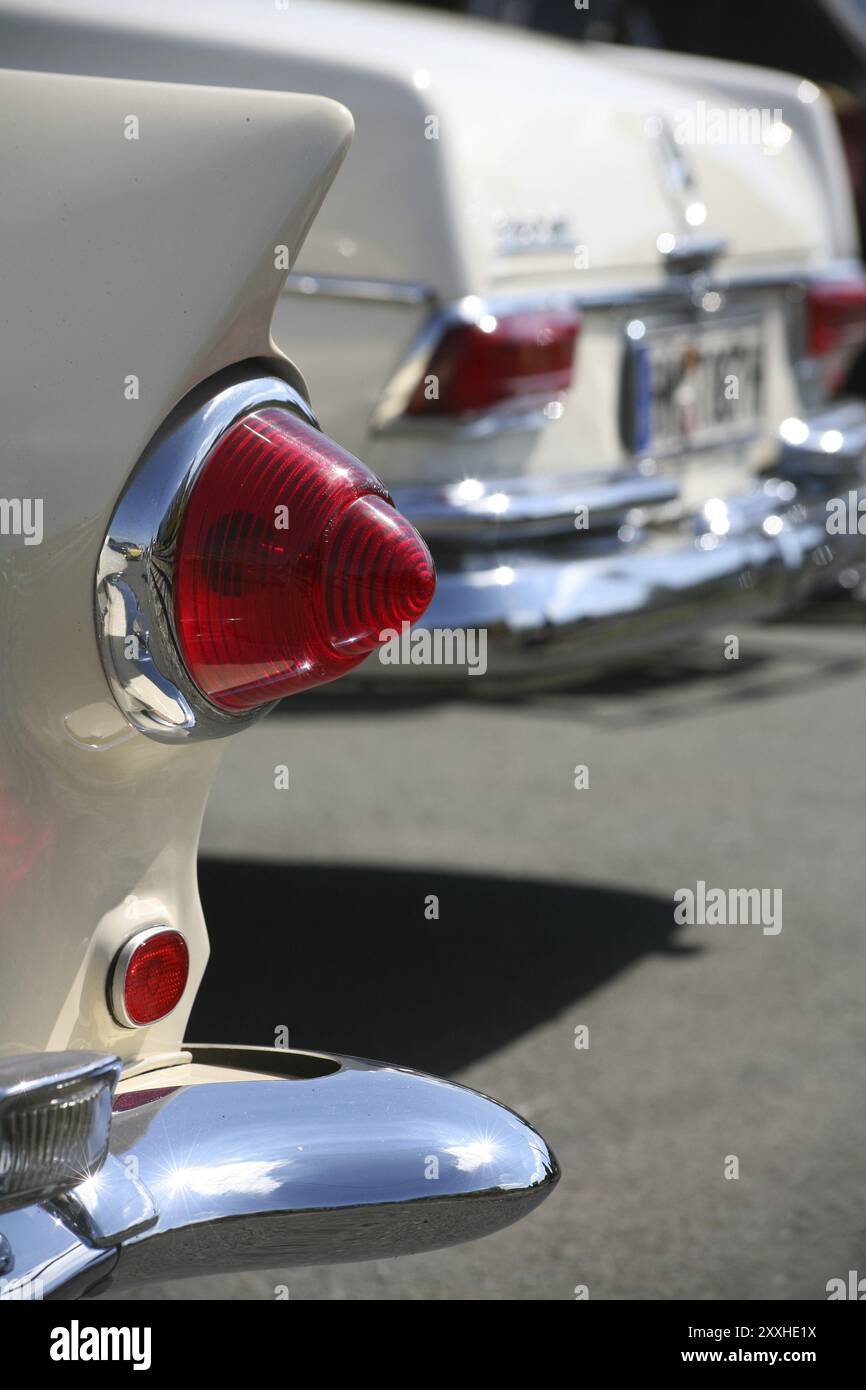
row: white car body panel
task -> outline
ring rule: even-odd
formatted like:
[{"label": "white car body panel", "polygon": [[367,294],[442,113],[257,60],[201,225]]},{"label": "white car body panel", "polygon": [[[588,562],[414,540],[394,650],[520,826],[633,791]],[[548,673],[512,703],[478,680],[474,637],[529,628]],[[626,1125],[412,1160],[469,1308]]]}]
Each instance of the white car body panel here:
[{"label": "white car body panel", "polygon": [[[229,363],[279,356],[268,327],[285,270],[275,268],[274,246],[285,243],[294,255],[351,138],[352,120],[345,108],[323,98],[14,71],[0,72],[4,186],[29,193],[4,198],[2,214],[0,405],[3,495],[43,500],[44,539],[33,547],[19,534],[0,537],[0,597],[5,645],[0,674],[0,806],[0,872],[4,953],[0,984],[1,1051],[8,1054],[73,1048],[112,1051],[125,1062],[177,1051],[209,950],[196,887],[195,854],[203,809],[222,743],[166,747],[130,730],[110,695],[94,633],[94,565],[118,494],[150,436],[187,390]],[[156,922],[183,927],[192,963],[184,1000],[168,1018],[147,1029],[122,1029],[111,1018],[104,991],[109,967],[119,947],[136,929]],[[126,140],[123,123],[131,113],[139,119],[139,140]],[[138,376],[139,399],[126,399],[125,378]],[[298,376],[283,360],[282,375]]]}]

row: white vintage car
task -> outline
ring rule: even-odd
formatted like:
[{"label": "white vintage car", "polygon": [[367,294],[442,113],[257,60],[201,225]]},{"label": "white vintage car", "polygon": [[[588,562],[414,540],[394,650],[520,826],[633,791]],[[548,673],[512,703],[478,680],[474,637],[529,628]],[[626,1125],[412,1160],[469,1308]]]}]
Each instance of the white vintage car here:
[{"label": "white vintage car", "polygon": [[[326,428],[372,464],[431,545],[438,567],[438,592],[419,628],[485,634],[491,677],[549,680],[716,627],[723,634],[742,616],[777,612],[817,586],[857,585],[863,544],[855,526],[827,533],[827,501],[860,493],[866,406],[843,398],[848,367],[866,341],[866,291],[845,167],[832,114],[815,84],[770,71],[649,51],[562,43],[483,23],[387,6],[319,0],[210,0],[200,4],[150,0],[146,23],[108,0],[84,0],[69,12],[42,2],[53,21],[49,39],[38,22],[9,22],[2,37],[8,61],[73,71],[326,94],[350,107],[358,129],[352,152],[285,285],[274,320],[274,337],[289,354],[303,347],[304,372]],[[481,666],[404,664],[398,672],[440,678],[477,673]],[[369,678],[387,674],[375,656],[360,669]]]},{"label": "white vintage car", "polygon": [[[0,940],[0,1299],[66,1298],[186,1274],[357,1259],[435,1248],[494,1231],[533,1209],[556,1186],[558,1165],[542,1138],[511,1110],[468,1089],[397,1067],[290,1049],[263,1019],[274,1048],[185,1044],[185,1028],[209,953],[194,871],[200,821],[224,737],[241,730],[284,695],[343,675],[377,645],[383,625],[418,619],[436,584],[429,551],[371,471],[319,430],[296,366],[274,344],[269,327],[286,272],[279,247],[294,257],[351,142],[352,117],[344,106],[321,96],[141,80],[131,72],[61,73],[10,44],[0,76],[2,243],[0,250]],[[4,38],[36,23],[46,55],[56,35],[43,15],[0,10]]]},{"label": "white vintage car", "polygon": [[[827,532],[827,500],[860,495],[866,409],[836,396],[863,335],[866,293],[837,138],[817,89],[769,73],[602,48],[580,51],[455,21],[361,5],[85,0],[1,0],[2,186],[0,432],[0,906],[0,1295],[63,1296],[187,1273],[362,1258],[431,1248],[491,1231],[535,1208],[558,1179],[546,1142],[512,1111],[468,1090],[393,1067],[287,1049],[185,1044],[185,1027],[209,952],[194,876],[199,825],[222,742],[286,695],[354,670],[391,629],[489,633],[491,673],[544,679],[667,641],[738,612],[769,612],[859,562],[860,536]],[[438,592],[427,547],[371,472],[327,436],[370,460],[439,559]],[[317,217],[350,138],[354,118],[358,139]]]}]

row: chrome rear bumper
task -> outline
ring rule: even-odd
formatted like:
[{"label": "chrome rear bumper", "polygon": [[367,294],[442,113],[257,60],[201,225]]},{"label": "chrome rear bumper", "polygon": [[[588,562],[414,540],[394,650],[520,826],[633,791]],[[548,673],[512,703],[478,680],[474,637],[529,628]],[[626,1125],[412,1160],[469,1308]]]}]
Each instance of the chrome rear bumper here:
[{"label": "chrome rear bumper", "polygon": [[131,1080],[114,1101],[109,1159],[96,1175],[57,1202],[15,1210],[0,1218],[0,1229],[12,1259],[0,1284],[0,1298],[75,1297],[108,1280],[111,1289],[194,1274],[363,1260],[429,1250],[479,1237],[511,1224],[543,1201],[559,1179],[557,1162],[544,1140],[513,1111],[467,1088],[397,1067],[330,1055],[262,1048],[191,1047],[193,1066],[168,1067]]},{"label": "chrome rear bumper", "polygon": [[[838,579],[839,573],[866,561],[866,535],[828,533],[828,502],[836,497],[866,499],[866,403],[838,402],[810,420],[787,422],[776,468],[741,496],[709,502],[698,515],[682,516],[675,478],[623,473],[557,483],[555,492],[524,480],[518,487],[395,490],[395,500],[427,538],[437,560],[438,592],[415,631],[479,630],[485,635],[488,681],[542,683],[613,664],[626,663],[723,624],[726,632],[739,620],[776,616]],[[373,655],[355,675],[369,684],[407,680],[461,686],[483,696],[489,682],[471,678],[467,664],[383,664],[381,652]],[[575,531],[575,507],[588,507],[589,528]]]}]

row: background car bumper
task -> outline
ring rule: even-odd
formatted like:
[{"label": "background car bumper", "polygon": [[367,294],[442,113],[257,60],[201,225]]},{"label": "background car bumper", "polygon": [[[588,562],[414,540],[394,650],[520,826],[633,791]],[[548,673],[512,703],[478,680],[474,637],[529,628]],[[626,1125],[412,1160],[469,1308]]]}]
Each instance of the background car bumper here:
[{"label": "background car bumper", "polygon": [[[426,535],[437,559],[438,590],[417,631],[479,630],[486,634],[486,667],[454,661],[384,664],[380,651],[357,672],[365,682],[405,680],[455,685],[484,694],[483,673],[493,681],[536,683],[568,678],[581,670],[628,662],[720,624],[777,615],[838,580],[840,575],[866,558],[866,537],[856,530],[857,503],[866,497],[866,404],[845,401],[798,425],[781,444],[777,468],[740,497],[709,500],[696,516],[678,515],[676,480],[620,473],[593,478],[570,488],[560,485],[556,498],[539,491],[485,495],[461,506],[453,492],[400,494],[396,500]],[[828,531],[828,503],[842,498],[855,522],[844,535]],[[587,507],[588,527],[576,532],[574,519],[580,506]],[[506,516],[497,526],[496,507]]]}]

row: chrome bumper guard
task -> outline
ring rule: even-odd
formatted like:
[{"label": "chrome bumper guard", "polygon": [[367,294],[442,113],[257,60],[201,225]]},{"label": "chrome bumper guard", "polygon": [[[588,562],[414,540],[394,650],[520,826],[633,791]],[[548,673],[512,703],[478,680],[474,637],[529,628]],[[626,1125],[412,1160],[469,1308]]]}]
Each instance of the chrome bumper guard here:
[{"label": "chrome bumper guard", "polygon": [[146,1073],[116,1098],[109,1157],[101,1171],[58,1201],[0,1214],[0,1298],[66,1298],[181,1276],[371,1259],[439,1248],[489,1234],[521,1218],[544,1200],[559,1179],[557,1162],[544,1140],[516,1113],[470,1089],[397,1067],[332,1055],[262,1048],[193,1046],[193,1065]]},{"label": "chrome bumper guard", "polygon": [[[709,500],[698,515],[683,517],[676,478],[617,473],[589,478],[483,486],[473,481],[449,488],[393,490],[396,501],[428,540],[437,562],[437,593],[416,630],[486,632],[488,681],[470,678],[467,664],[385,663],[374,653],[355,675],[369,685],[407,680],[452,686],[483,695],[490,681],[532,684],[631,661],[723,624],[781,614],[866,559],[866,535],[828,532],[828,504],[833,498],[866,497],[866,403],[836,402],[810,419],[784,422],[776,466],[741,497]],[[575,508],[588,507],[589,528],[575,531]]]}]

